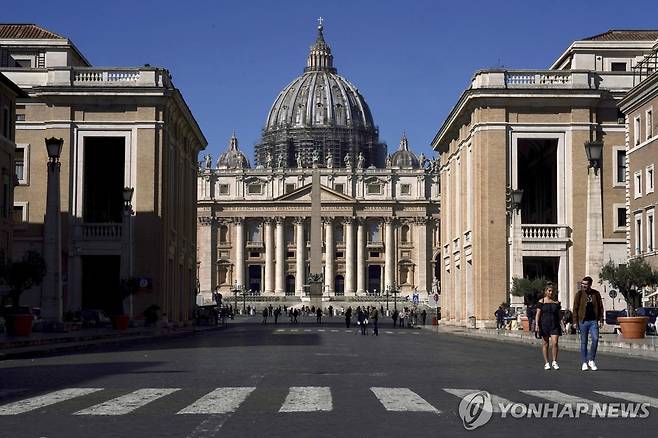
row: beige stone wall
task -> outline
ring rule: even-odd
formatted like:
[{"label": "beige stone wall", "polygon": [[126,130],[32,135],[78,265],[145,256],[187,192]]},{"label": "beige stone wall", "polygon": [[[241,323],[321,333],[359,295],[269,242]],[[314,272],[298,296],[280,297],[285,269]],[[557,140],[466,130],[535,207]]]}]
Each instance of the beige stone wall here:
[{"label": "beige stone wall", "polygon": [[[13,176],[15,172],[14,162],[15,148],[15,110],[16,96],[15,92],[0,82],[0,264],[12,256],[13,229],[12,215],[14,180]],[[4,110],[8,111],[8,119],[9,125],[5,127]],[[8,138],[3,134],[8,132]],[[7,186],[7,192],[3,189]]]}]

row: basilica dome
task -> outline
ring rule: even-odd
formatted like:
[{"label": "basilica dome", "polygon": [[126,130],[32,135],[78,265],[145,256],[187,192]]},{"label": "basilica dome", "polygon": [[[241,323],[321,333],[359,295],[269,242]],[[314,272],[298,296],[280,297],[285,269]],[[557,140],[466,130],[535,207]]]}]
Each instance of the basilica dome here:
[{"label": "basilica dome", "polygon": [[394,166],[405,169],[416,169],[420,167],[420,163],[418,158],[409,148],[408,144],[408,140],[405,133],[401,139],[399,149],[391,157],[391,162],[392,166]]},{"label": "basilica dome", "polygon": [[249,168],[250,166],[248,159],[243,152],[238,149],[238,140],[235,133],[231,137],[228,150],[227,150],[219,156],[217,163],[217,168],[225,168],[232,169]]},{"label": "basilica dome", "polygon": [[268,156],[276,158],[283,155],[285,163],[297,164],[296,155],[301,154],[303,163],[310,164],[313,153],[325,158],[329,153],[334,159],[334,166],[339,167],[343,165],[345,155],[349,153],[354,161],[359,153],[363,153],[367,165],[382,166],[386,155],[386,146],[379,142],[378,131],[367,103],[356,87],[346,79],[338,74],[333,64],[333,55],[330,47],[324,39],[323,26],[320,21],[316,42],[311,46],[303,74],[292,81],[278,94],[268,114],[263,132],[261,143],[256,146],[256,158],[259,164],[264,163]]}]

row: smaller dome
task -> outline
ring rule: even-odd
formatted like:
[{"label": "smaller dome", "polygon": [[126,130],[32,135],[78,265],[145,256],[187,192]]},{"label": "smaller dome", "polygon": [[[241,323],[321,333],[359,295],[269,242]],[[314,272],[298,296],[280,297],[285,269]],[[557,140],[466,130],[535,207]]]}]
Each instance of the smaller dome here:
[{"label": "smaller dome", "polygon": [[244,153],[239,150],[238,145],[238,140],[234,132],[230,140],[229,149],[220,155],[217,162],[217,168],[227,168],[231,169],[242,168],[251,168],[248,160]]},{"label": "smaller dome", "polygon": [[403,168],[419,168],[420,166],[419,159],[413,152],[409,150],[408,141],[405,133],[401,139],[399,149],[391,157],[390,161],[392,166]]}]

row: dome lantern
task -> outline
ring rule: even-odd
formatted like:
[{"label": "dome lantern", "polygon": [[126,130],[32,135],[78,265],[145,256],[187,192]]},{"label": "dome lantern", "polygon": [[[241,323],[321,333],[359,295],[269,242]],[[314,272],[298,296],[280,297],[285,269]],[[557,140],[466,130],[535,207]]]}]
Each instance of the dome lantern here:
[{"label": "dome lantern", "polygon": [[333,66],[333,57],[330,46],[325,42],[323,34],[323,20],[320,16],[318,20],[318,35],[315,43],[310,47],[310,51],[307,60],[307,65],[303,72],[318,71],[326,71],[336,73],[337,71]]}]

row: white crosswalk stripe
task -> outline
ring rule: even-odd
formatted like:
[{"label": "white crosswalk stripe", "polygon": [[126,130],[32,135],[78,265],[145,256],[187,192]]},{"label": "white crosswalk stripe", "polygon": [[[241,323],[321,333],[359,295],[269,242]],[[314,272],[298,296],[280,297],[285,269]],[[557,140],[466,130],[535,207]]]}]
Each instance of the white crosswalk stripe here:
[{"label": "white crosswalk stripe", "polygon": [[179,411],[177,414],[223,414],[235,412],[240,405],[256,388],[254,387],[225,387],[223,388],[218,388],[206,395],[187,407]]},{"label": "white crosswalk stripe", "polygon": [[627,392],[600,391],[594,391],[595,393],[603,395],[610,397],[624,400],[635,403],[644,403],[649,404],[653,408],[658,408],[658,399],[644,395]]},{"label": "white crosswalk stripe", "polygon": [[545,399],[556,403],[563,404],[578,404],[578,403],[590,405],[590,406],[597,403],[591,400],[575,396],[570,395],[559,391],[551,390],[520,390],[520,392],[536,397]]},{"label": "white crosswalk stripe", "polygon": [[404,412],[427,412],[440,413],[440,411],[434,407],[413,391],[407,388],[395,388],[371,387],[370,390],[374,393],[377,398],[383,405],[387,411]]},{"label": "white crosswalk stripe", "polygon": [[73,415],[125,415],[151,402],[180,390],[180,388],[144,388],[96,405],[76,412]]},{"label": "white crosswalk stripe", "polygon": [[[500,413],[501,411],[501,405],[506,406],[504,405],[512,404],[512,402],[506,399],[490,393],[493,408],[493,412]],[[443,390],[451,394],[461,398],[465,397],[466,395],[482,391],[483,390],[471,389],[463,389],[443,388]]]},{"label": "white crosswalk stripe", "polygon": [[28,412],[64,401],[90,394],[96,392],[100,391],[104,388],[67,388],[39,396],[29,398],[0,406],[0,415],[15,415]]},{"label": "white crosswalk stripe", "polygon": [[329,387],[291,387],[287,396],[283,404],[278,412],[303,412],[326,411],[331,411],[333,407],[331,391]]}]

